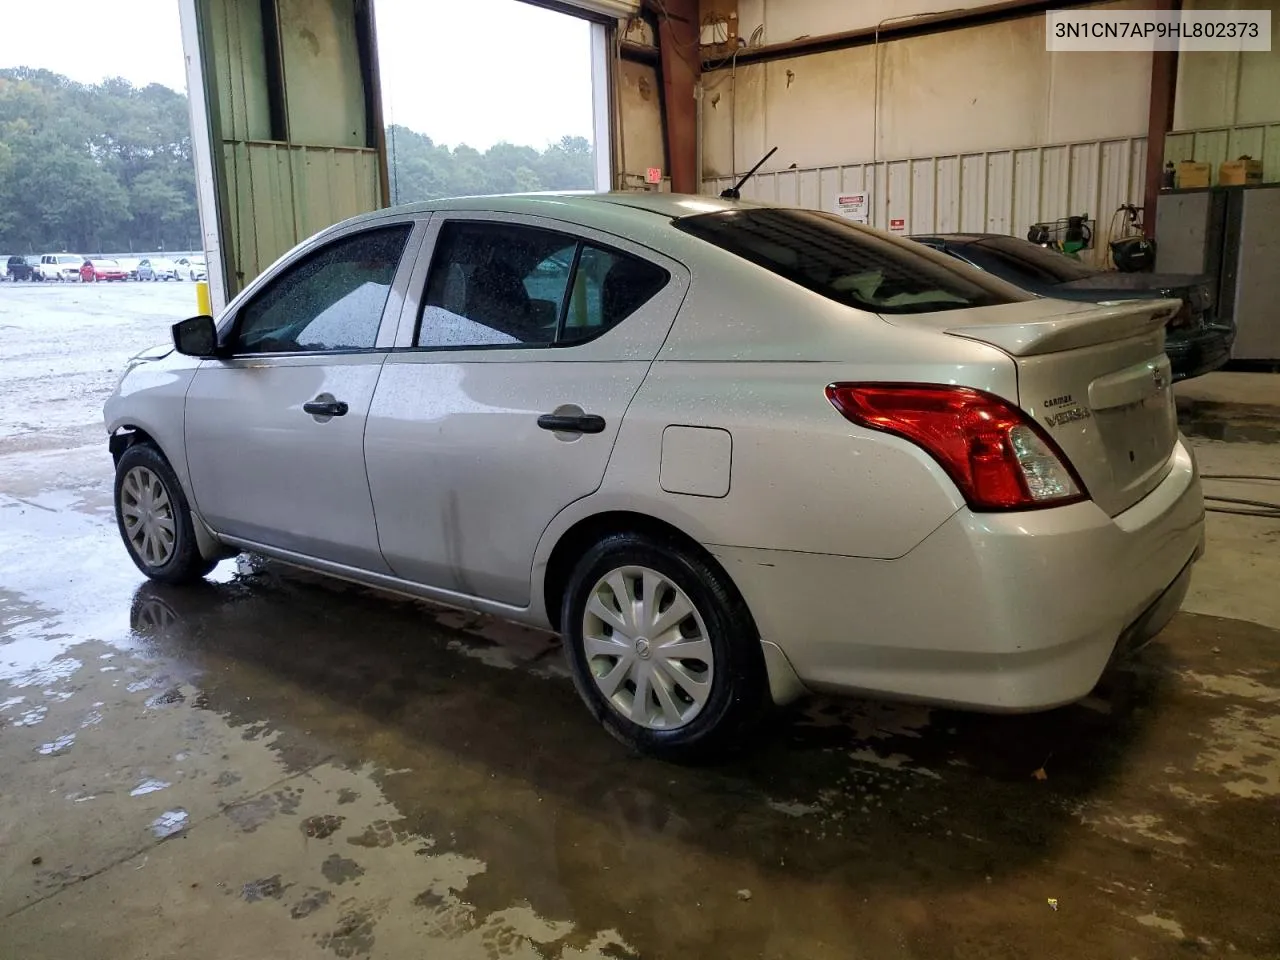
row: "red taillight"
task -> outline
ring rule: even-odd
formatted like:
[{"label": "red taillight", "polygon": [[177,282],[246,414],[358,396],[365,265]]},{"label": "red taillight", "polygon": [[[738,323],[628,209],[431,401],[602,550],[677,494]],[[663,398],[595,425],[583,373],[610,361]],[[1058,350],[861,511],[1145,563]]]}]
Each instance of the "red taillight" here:
[{"label": "red taillight", "polygon": [[937,385],[899,384],[836,384],[826,387],[827,398],[851,423],[893,434],[917,444],[937,460],[974,510],[1009,510],[1061,505],[1086,499],[1083,487],[1052,440],[1022,411],[1000,398],[971,388]]}]

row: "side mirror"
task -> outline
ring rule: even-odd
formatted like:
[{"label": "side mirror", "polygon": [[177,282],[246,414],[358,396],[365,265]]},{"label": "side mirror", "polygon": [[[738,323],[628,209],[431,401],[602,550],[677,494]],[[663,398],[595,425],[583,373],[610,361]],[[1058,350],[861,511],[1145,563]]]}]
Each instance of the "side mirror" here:
[{"label": "side mirror", "polygon": [[207,359],[216,357],[218,353],[217,329],[213,317],[206,315],[200,315],[178,322],[172,326],[172,334],[175,347],[179,353],[188,356]]}]

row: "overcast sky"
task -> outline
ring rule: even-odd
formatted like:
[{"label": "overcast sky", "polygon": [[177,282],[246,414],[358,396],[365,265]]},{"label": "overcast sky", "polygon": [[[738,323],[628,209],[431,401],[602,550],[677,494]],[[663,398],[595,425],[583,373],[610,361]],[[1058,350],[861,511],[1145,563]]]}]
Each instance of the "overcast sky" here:
[{"label": "overcast sky", "polygon": [[[541,147],[567,134],[591,137],[591,107],[589,29],[584,21],[511,0],[376,0],[385,117],[452,146],[464,142],[481,150],[500,140]],[[176,0],[129,0],[125,3],[105,3],[100,0],[60,0],[48,6],[29,0],[0,0],[0,67],[25,66],[45,68],[88,84],[119,75],[138,85],[156,82],[181,90],[185,88],[185,70]]]}]

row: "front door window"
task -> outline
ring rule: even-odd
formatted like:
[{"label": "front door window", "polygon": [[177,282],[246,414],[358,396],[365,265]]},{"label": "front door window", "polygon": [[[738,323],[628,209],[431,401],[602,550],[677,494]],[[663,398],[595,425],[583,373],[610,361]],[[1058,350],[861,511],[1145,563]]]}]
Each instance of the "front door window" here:
[{"label": "front door window", "polygon": [[411,227],[406,223],[341,238],[325,246],[277,275],[241,309],[232,337],[231,352],[236,355],[366,350],[374,347],[391,285]]}]

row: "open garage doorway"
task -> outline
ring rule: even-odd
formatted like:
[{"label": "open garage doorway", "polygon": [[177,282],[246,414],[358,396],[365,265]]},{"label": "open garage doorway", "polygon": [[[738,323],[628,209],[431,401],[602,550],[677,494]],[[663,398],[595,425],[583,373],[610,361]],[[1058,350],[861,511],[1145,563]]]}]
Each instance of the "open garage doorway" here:
[{"label": "open garage doorway", "polygon": [[595,68],[604,62],[607,32],[601,23],[516,0],[473,0],[465,4],[408,0],[379,0],[375,7],[382,103],[387,127],[386,143],[390,199],[393,204],[441,197],[525,192],[609,189],[607,72]]}]

